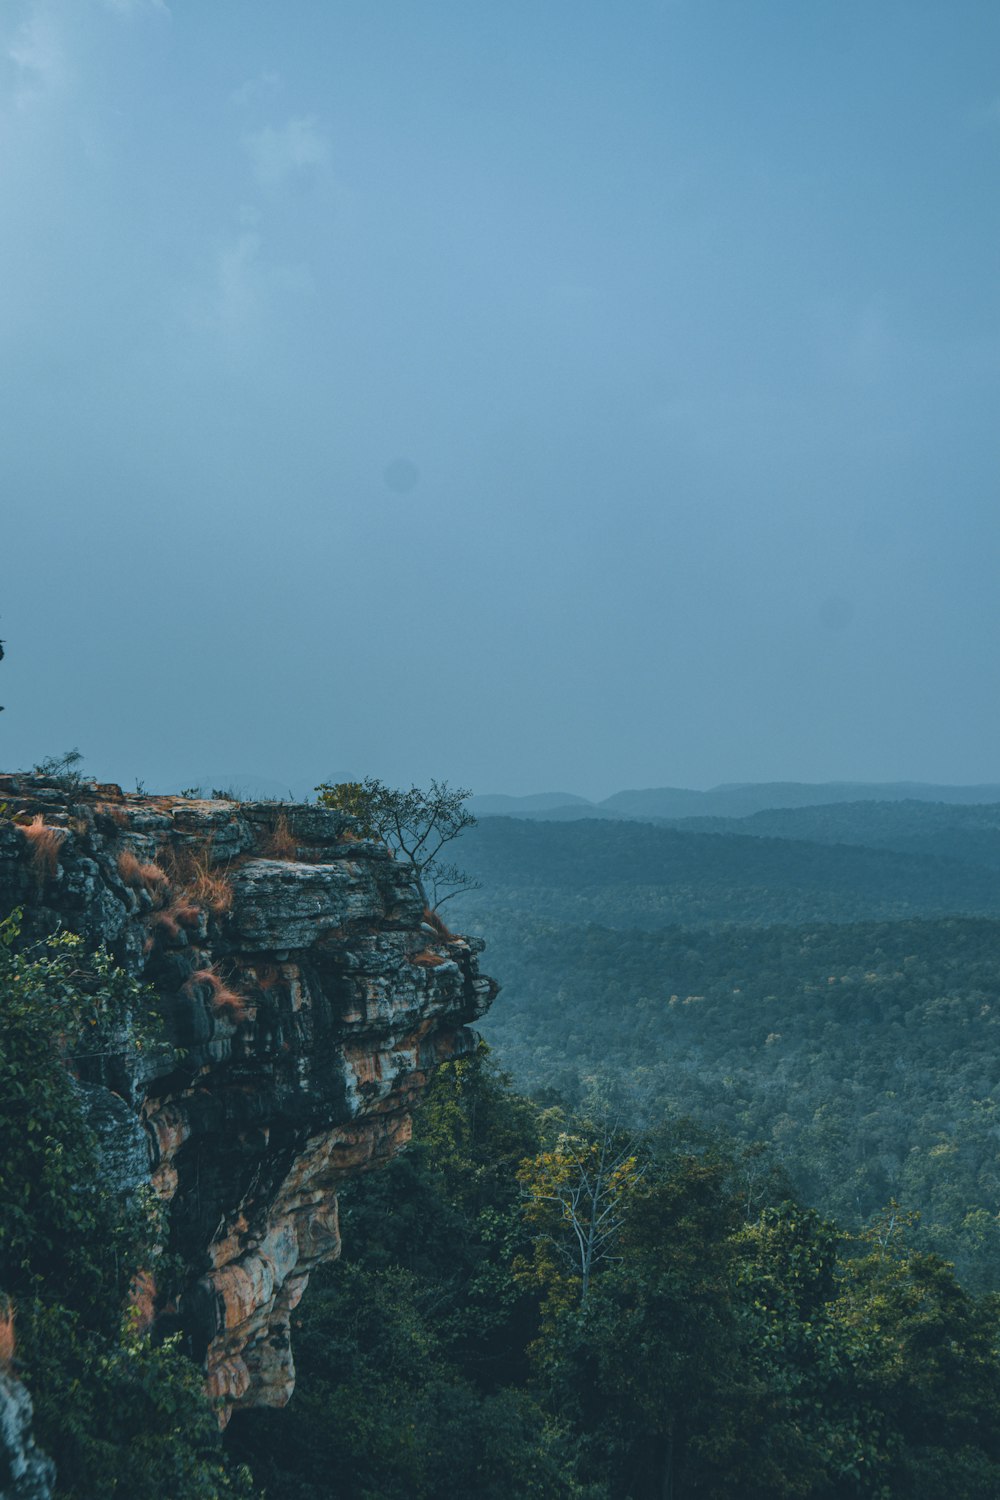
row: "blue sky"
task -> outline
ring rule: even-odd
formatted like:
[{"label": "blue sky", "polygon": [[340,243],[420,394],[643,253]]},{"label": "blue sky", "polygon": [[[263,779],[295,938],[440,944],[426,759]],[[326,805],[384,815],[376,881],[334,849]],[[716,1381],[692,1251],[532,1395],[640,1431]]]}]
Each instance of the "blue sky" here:
[{"label": "blue sky", "polygon": [[14,767],[78,743],[94,775],[167,788],[221,775],[266,777],[295,788],[368,772],[405,783],[439,775],[486,792],[563,788],[599,797],[625,786],[773,779],[1000,780],[997,599],[1000,449],[1000,10],[992,3],[694,0],[606,4],[295,0],[3,0],[0,22],[0,626],[9,653],[0,671],[0,759]]}]

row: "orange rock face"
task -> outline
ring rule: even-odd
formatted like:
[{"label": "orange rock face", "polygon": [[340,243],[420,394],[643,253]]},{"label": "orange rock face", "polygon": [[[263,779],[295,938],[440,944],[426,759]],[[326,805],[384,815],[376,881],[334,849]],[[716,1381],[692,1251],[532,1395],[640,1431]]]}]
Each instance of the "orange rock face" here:
[{"label": "orange rock face", "polygon": [[[100,1060],[83,1080],[84,1098],[106,1153],[110,1182],[126,1193],[146,1179],[170,1206],[170,1248],[188,1272],[180,1292],[154,1310],[163,1327],[182,1331],[225,1421],[235,1407],[285,1404],[295,1384],[289,1323],[314,1266],[339,1254],[338,1183],[391,1157],[410,1137],[410,1112],[435,1065],[475,1044],[468,1025],[486,1010],[497,987],[478,972],[479,941],[447,938],[424,920],[424,900],[413,870],[379,843],[363,840],[350,816],[318,807],[123,795],[117,787],[66,786],[53,779],[7,775],[0,782],[9,817],[0,823],[0,912],[23,906],[26,940],[60,926],[111,949],[117,960],[153,985],[172,1049],[153,1060],[131,1054]],[[55,864],[41,870],[24,823],[54,829]],[[152,1279],[135,1298],[144,1319],[155,1308]]]}]

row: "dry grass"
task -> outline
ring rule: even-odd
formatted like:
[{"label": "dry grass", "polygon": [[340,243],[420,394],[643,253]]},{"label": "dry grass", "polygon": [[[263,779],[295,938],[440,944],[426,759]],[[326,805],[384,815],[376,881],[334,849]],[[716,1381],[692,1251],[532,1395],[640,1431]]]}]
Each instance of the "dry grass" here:
[{"label": "dry grass", "polygon": [[125,850],[118,856],[117,863],[118,872],[124,883],[133,889],[147,891],[156,905],[164,905],[170,893],[170,881],[166,872],[156,862],[143,862],[130,850]]},{"label": "dry grass", "polygon": [[247,1004],[244,997],[226,984],[212,968],[194,971],[183,987],[186,994],[192,998],[196,988],[206,987],[210,990],[212,1009],[227,1011],[233,1021],[243,1021],[247,1015]]},{"label": "dry grass", "polygon": [[246,1000],[239,992],[223,984],[214,994],[213,1003],[216,1009],[228,1011],[232,1020],[236,1022],[245,1020],[248,1014]]},{"label": "dry grass", "polygon": [[156,862],[144,863],[140,866],[140,875],[145,886],[155,898],[163,899],[169,893],[170,883],[169,878],[164,870]]},{"label": "dry grass", "polygon": [[4,1298],[0,1303],[0,1369],[8,1368],[12,1363],[16,1348],[15,1319],[15,1311],[13,1305],[8,1299]]},{"label": "dry grass", "polygon": [[168,906],[152,911],[147,918],[146,924],[152,940],[160,939],[175,943],[181,936],[181,929],[196,929],[200,926],[204,913],[201,907],[182,898],[174,901]]},{"label": "dry grass", "polygon": [[217,917],[231,909],[233,901],[233,889],[226,873],[212,868],[210,844],[199,847],[170,850],[167,856],[172,884],[183,893],[185,904],[209,911]]},{"label": "dry grass", "polygon": [[448,961],[441,955],[428,948],[423,950],[419,953],[410,956],[410,962],[417,965],[425,967],[435,967]]},{"label": "dry grass", "polygon": [[263,851],[269,858],[291,860],[298,858],[298,847],[290,831],[286,815],[282,812],[277,818],[263,846]]},{"label": "dry grass", "polygon": [[165,940],[169,942],[175,942],[180,936],[180,925],[172,909],[162,909],[152,912],[149,916],[147,922],[148,931],[154,940]]},{"label": "dry grass", "polygon": [[55,874],[58,868],[60,847],[66,836],[65,830],[44,825],[44,815],[38,814],[27,825],[19,825],[22,833],[31,847],[31,862],[34,873],[39,880]]},{"label": "dry grass", "polygon": [[206,865],[198,869],[192,881],[185,887],[193,902],[219,916],[232,908],[234,896],[232,886],[225,874],[214,872]]},{"label": "dry grass", "polygon": [[141,876],[142,863],[131,850],[125,850],[117,857],[117,867],[119,875],[125,884],[135,889],[140,888],[143,884]]},{"label": "dry grass", "polygon": [[169,910],[172,915],[181,926],[190,929],[197,928],[200,924],[204,909],[194,903],[181,900],[173,903]]},{"label": "dry grass", "polygon": [[456,934],[452,933],[436,910],[425,908],[423,914],[423,921],[434,929],[445,942],[453,942],[457,940]]}]

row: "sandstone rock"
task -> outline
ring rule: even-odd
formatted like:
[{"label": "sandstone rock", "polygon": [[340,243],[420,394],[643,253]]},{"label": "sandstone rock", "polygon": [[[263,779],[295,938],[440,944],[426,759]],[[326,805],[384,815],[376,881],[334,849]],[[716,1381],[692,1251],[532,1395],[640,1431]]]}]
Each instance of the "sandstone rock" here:
[{"label": "sandstone rock", "polygon": [[[112,1184],[131,1193],[144,1177],[170,1205],[170,1245],[188,1269],[183,1292],[157,1315],[165,1331],[181,1330],[225,1416],[236,1406],[282,1405],[295,1381],[289,1321],[314,1265],[339,1254],[338,1183],[390,1157],[410,1136],[410,1113],[434,1065],[474,1045],[468,1025],[485,1011],[497,988],[478,972],[479,940],[446,939],[423,922],[423,898],[413,869],[376,842],[362,838],[349,815],[315,806],[124,795],[116,786],[63,786],[53,778],[0,775],[0,797],[10,816],[0,819],[0,915],[23,904],[25,942],[62,926],[110,949],[118,961],[153,985],[171,1048],[80,1061],[81,1086]],[[56,869],[39,878],[27,840],[10,818],[39,815],[62,832]]]}]

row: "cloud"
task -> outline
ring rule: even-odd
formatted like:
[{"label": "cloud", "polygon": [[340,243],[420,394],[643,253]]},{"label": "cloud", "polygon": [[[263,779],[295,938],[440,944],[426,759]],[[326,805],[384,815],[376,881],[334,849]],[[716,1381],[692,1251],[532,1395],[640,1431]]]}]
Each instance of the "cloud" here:
[{"label": "cloud", "polygon": [[250,156],[255,174],[260,184],[265,187],[279,186],[289,180],[323,168],[328,163],[330,151],[328,139],[313,117],[290,118],[280,129],[269,126],[244,136],[244,144]]},{"label": "cloud", "polygon": [[41,11],[37,11],[20,26],[7,46],[6,55],[15,68],[13,99],[18,108],[25,108],[57,92],[68,77],[68,65],[62,39],[52,17]]},{"label": "cloud", "polygon": [[197,338],[206,338],[214,352],[240,359],[269,339],[277,326],[282,323],[315,292],[315,281],[304,263],[278,262],[269,257],[262,235],[245,222],[236,233],[217,246],[205,280],[200,287],[191,287],[181,303],[185,325]]},{"label": "cloud", "polygon": [[284,80],[280,72],[266,71],[247,80],[230,94],[230,102],[236,106],[242,108],[261,101],[270,100],[280,93],[284,86]]}]

